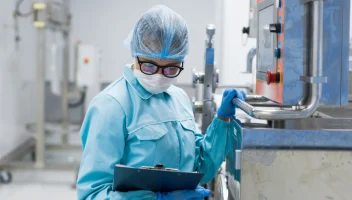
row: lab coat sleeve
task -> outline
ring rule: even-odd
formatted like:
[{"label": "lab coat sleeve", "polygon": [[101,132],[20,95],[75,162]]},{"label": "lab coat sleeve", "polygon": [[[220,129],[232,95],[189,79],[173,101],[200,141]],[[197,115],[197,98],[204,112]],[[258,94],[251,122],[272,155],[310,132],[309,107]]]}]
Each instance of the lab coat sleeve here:
[{"label": "lab coat sleeve", "polygon": [[119,103],[112,97],[104,94],[103,94],[94,98],[89,107],[81,128],[81,132],[83,152],[80,168],[77,181],[77,191],[78,199],[108,199],[112,200],[133,199],[156,199],[155,193],[148,191],[120,192],[112,191],[112,187],[114,171],[114,166],[120,162],[124,152],[126,130],[125,129],[125,114]]},{"label": "lab coat sleeve", "polygon": [[195,164],[195,169],[199,172],[205,174],[201,182],[206,183],[212,180],[216,174],[219,168],[229,153],[232,149],[232,143],[235,138],[236,133],[234,127],[234,121],[226,122],[216,117],[215,117],[212,122],[207,129],[206,134],[204,135],[200,133],[195,134],[196,149]]}]

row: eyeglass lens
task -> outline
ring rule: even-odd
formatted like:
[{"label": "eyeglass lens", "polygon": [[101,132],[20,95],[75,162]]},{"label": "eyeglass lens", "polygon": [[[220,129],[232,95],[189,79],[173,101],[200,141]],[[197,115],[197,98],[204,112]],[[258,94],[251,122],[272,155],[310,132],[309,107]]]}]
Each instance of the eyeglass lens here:
[{"label": "eyeglass lens", "polygon": [[[142,63],[141,68],[142,71],[147,74],[154,74],[158,71],[158,67],[155,65],[151,63]],[[164,75],[170,77],[177,76],[179,74],[180,70],[180,68],[176,67],[169,66],[169,67],[162,67]]]}]

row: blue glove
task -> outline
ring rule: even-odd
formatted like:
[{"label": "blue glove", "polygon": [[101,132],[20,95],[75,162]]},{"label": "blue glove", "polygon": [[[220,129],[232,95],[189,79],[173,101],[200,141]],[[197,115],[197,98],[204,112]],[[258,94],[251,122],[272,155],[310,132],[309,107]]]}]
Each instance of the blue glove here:
[{"label": "blue glove", "polygon": [[204,199],[202,198],[207,197],[211,194],[210,190],[208,190],[200,186],[199,186],[194,190],[183,190],[165,193],[157,193],[157,200],[185,200],[200,199]]},{"label": "blue glove", "polygon": [[241,100],[245,101],[246,97],[246,95],[244,91],[235,89],[226,89],[223,94],[223,97],[222,102],[218,110],[217,115],[221,117],[228,118],[230,118],[235,115],[236,111],[236,106],[232,103],[232,99],[237,98],[241,99]]}]

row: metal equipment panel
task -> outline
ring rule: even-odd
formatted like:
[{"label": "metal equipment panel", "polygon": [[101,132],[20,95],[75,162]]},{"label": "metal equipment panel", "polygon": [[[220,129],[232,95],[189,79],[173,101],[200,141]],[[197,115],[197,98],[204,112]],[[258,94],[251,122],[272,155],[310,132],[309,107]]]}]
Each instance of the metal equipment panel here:
[{"label": "metal equipment panel", "polygon": [[[308,42],[305,37],[303,29],[309,29],[311,17],[305,14],[304,5],[300,0],[293,0],[287,1],[283,0],[277,1],[265,0],[267,1],[258,1],[258,58],[257,65],[258,71],[262,72],[267,69],[266,73],[258,73],[257,78],[257,94],[262,95],[285,105],[296,105],[303,99],[303,90],[305,83],[301,81],[305,68],[304,57],[309,57],[312,55],[305,53],[304,44]],[[324,7],[323,11],[324,15],[322,19],[324,24],[323,29],[323,77],[327,77],[327,83],[323,84],[322,97],[319,104],[326,105],[346,105],[348,97],[347,84],[348,80],[348,76],[349,28],[350,27],[349,20],[350,4],[349,0],[344,0],[340,1],[324,1]],[[271,31],[273,36],[277,38],[277,45],[270,50],[269,48],[261,48],[261,30],[263,30],[263,20],[272,16],[264,9],[269,5],[274,5],[277,20],[274,20],[271,25],[277,24],[281,29],[281,31]],[[268,61],[272,59],[276,60],[271,68],[262,65],[263,58]],[[279,2],[278,6],[275,2]],[[264,57],[260,55],[268,55]],[[271,63],[267,62],[268,66]]]},{"label": "metal equipment panel", "polygon": [[[322,103],[326,105],[332,104],[333,105],[339,105],[341,101],[340,99],[341,89],[341,80],[343,66],[342,65],[344,58],[342,58],[342,52],[343,42],[342,38],[343,32],[343,19],[342,21],[343,14],[342,9],[343,11],[342,2],[344,1],[325,1],[324,4],[324,43],[323,73],[323,77],[324,76],[328,77],[328,83],[323,84],[323,90]],[[348,57],[345,58],[348,60]]]},{"label": "metal equipment panel", "polygon": [[283,54],[281,58],[282,60],[282,88],[283,104],[290,105],[296,105],[302,99],[303,95],[303,82],[299,79],[303,75],[304,65],[304,14],[304,5],[301,4],[299,0],[284,0],[284,8],[281,8],[282,15],[282,19],[284,30],[284,35],[281,39],[280,43],[281,42]]},{"label": "metal equipment panel", "polygon": [[276,47],[277,39],[272,33],[270,33],[268,25],[276,21],[276,15],[274,5],[270,5],[259,12],[259,17],[258,24],[260,28],[259,27],[258,34],[258,44],[259,52],[258,57],[257,78],[266,81],[266,74],[267,70],[274,71],[276,71],[276,60],[274,57],[274,53],[273,49]]},{"label": "metal equipment panel", "polygon": [[[282,200],[280,199],[291,200],[329,199],[340,200],[348,199],[352,194],[349,185],[352,175],[352,132],[350,120],[332,120],[332,123],[327,123],[327,119],[312,119],[305,122],[292,120],[285,123],[290,124],[296,129],[266,129],[264,128],[252,129],[243,128],[242,152],[241,157],[241,199],[246,200],[259,199]],[[316,126],[320,127],[320,130],[316,130]]]},{"label": "metal equipment panel", "polygon": [[346,200],[351,198],[352,193],[350,181],[352,178],[352,153],[349,151],[343,151],[291,150],[246,150],[242,156],[242,169],[241,196],[241,200],[251,200],[255,199],[262,200],[314,200],[322,199],[333,200]]},{"label": "metal equipment panel", "polygon": [[[335,129],[339,123],[337,119],[331,123],[326,123],[326,119],[312,119],[307,123],[300,121],[295,122],[294,120],[286,122],[287,124],[291,123],[293,127],[298,127],[294,130],[290,129],[245,128],[241,129],[243,134],[241,160],[241,200],[248,200],[258,199],[262,200],[295,200],[328,199],[341,200],[348,199],[352,194],[349,185],[352,175],[352,132],[350,120],[342,120],[343,126],[339,129]],[[316,126],[322,128],[317,131]]]}]

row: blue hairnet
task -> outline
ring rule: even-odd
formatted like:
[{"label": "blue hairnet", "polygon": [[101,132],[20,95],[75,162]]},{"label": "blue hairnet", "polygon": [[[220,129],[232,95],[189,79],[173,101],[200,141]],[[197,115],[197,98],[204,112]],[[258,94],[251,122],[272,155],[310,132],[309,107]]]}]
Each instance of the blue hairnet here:
[{"label": "blue hairnet", "polygon": [[183,61],[185,56],[188,54],[188,29],[185,20],[178,14],[167,7],[166,6],[158,5],[147,11],[139,20],[135,26],[131,40],[131,49],[133,57],[140,57],[153,59],[170,60]]}]

